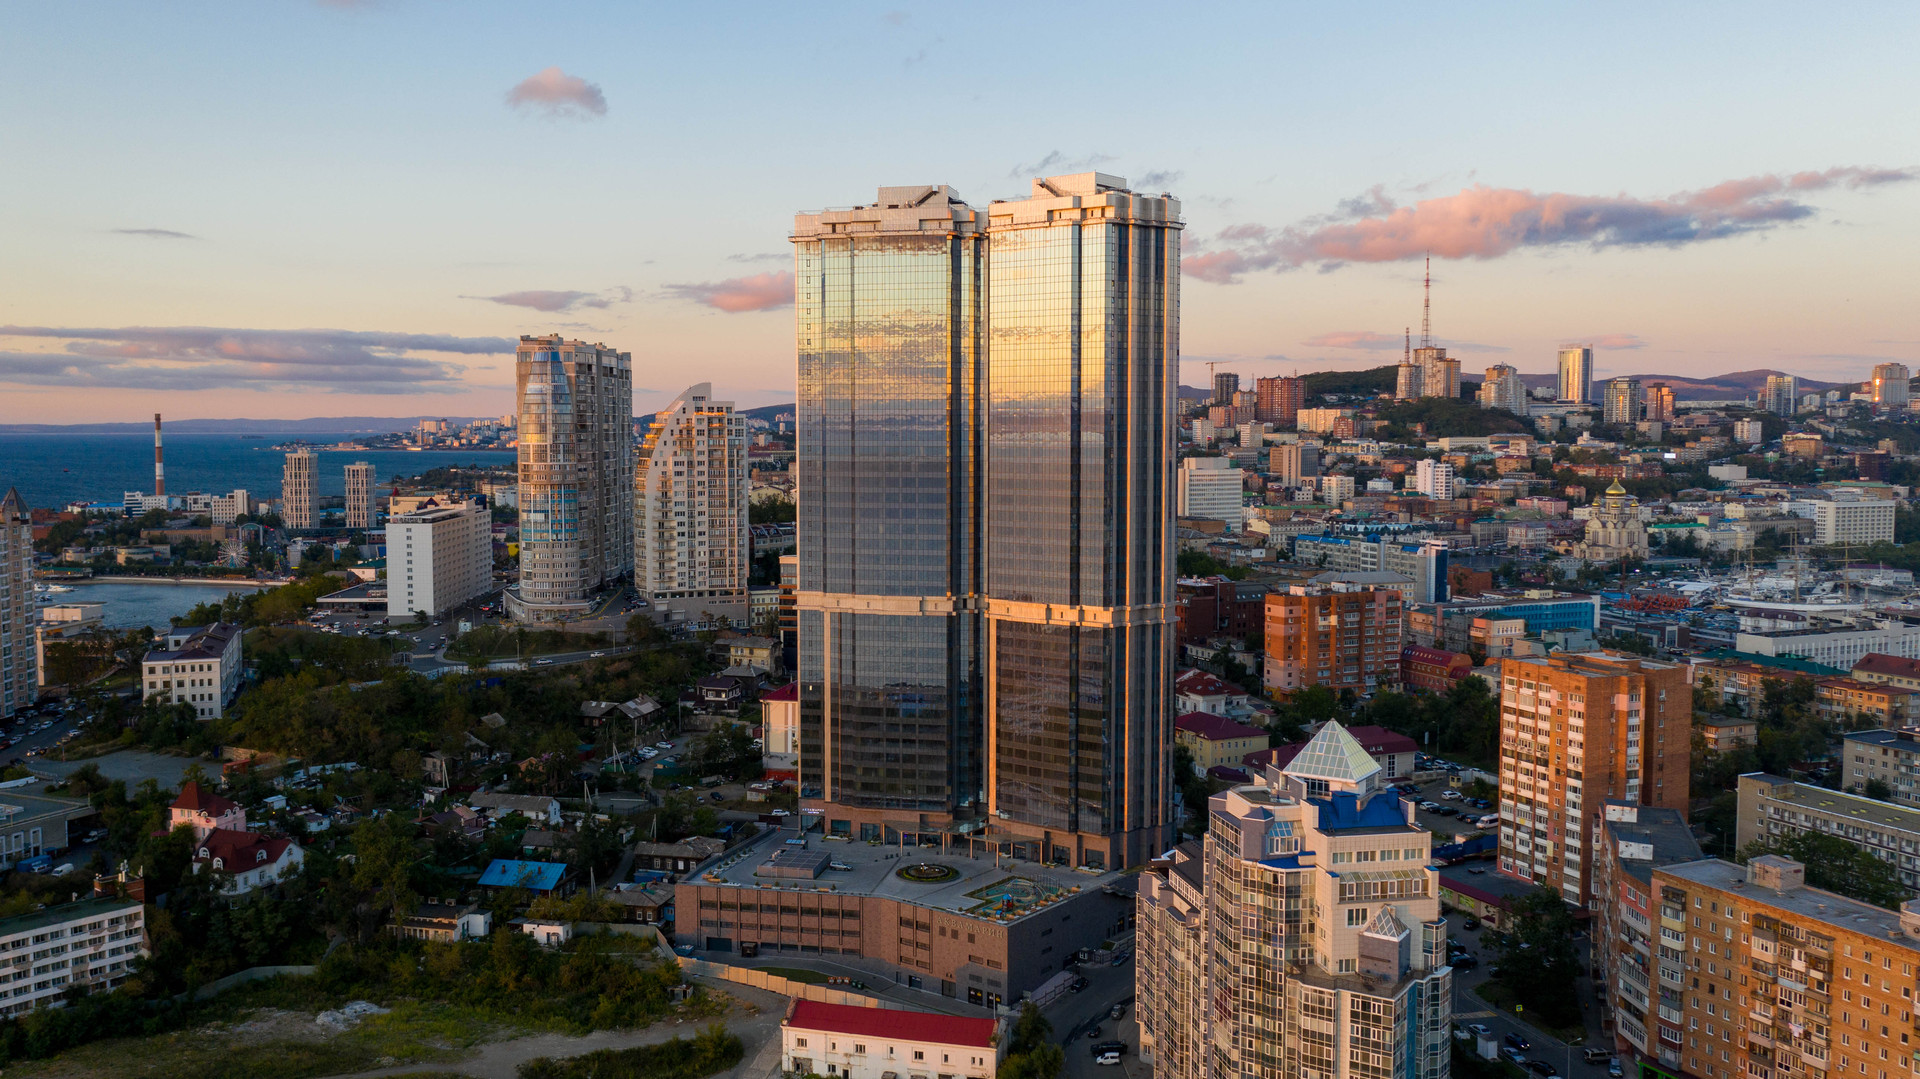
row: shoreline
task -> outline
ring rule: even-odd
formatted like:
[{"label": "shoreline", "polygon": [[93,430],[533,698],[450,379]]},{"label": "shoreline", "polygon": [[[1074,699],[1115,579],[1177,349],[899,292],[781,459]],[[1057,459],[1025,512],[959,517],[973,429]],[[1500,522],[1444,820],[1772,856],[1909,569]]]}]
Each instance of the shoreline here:
[{"label": "shoreline", "polygon": [[96,576],[89,578],[58,582],[74,587],[103,583],[197,585],[243,589],[263,590],[290,584],[292,579],[271,579],[266,581],[183,577],[107,576]]}]

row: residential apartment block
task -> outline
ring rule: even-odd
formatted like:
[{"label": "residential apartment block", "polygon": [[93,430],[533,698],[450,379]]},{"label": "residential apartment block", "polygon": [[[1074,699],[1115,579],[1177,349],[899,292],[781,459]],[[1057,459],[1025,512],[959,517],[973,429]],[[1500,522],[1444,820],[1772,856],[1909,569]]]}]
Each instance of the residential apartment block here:
[{"label": "residential apartment block", "polygon": [[1398,590],[1332,583],[1328,585],[1293,585],[1285,592],[1269,593],[1265,600],[1265,657],[1262,680],[1269,691],[1286,694],[1311,686],[1363,691],[1395,685],[1398,681],[1402,634],[1402,595]]},{"label": "residential apartment block", "polygon": [[586,613],[597,590],[631,574],[633,563],[633,520],[632,379],[630,354],[557,335],[521,337],[516,352],[520,557],[520,582],[505,595],[509,614],[520,620],[562,619]]},{"label": "residential apartment block", "polygon": [[33,556],[31,514],[16,489],[9,488],[0,500],[0,720],[34,703],[39,693],[36,672],[36,642],[33,626],[35,605],[31,569]]},{"label": "residential apartment block", "polygon": [[103,897],[71,902],[0,920],[0,1015],[19,1016],[41,1007],[63,1003],[72,986],[84,986],[91,991],[101,991],[120,985],[132,971],[135,961],[148,955],[143,904],[140,900]]},{"label": "residential apartment block", "polygon": [[1886,499],[1869,499],[1856,501],[1816,501],[1810,504],[1815,525],[1814,542],[1819,545],[1863,545],[1881,542],[1893,543],[1896,503]]},{"label": "residential apartment block", "polygon": [[1337,722],[1330,722],[1286,768],[1268,770],[1262,780],[1212,796],[1203,856],[1186,844],[1142,874],[1137,906],[1136,993],[1141,1052],[1161,1079],[1201,1079],[1206,1076],[1365,1076],[1377,1079],[1436,1079],[1449,1073],[1453,986],[1428,833],[1413,822],[1413,806],[1381,786],[1378,765]]},{"label": "residential apartment block", "polygon": [[1863,790],[1868,782],[1876,780],[1887,785],[1893,801],[1920,806],[1920,727],[1904,727],[1897,729],[1866,730],[1844,734],[1842,742],[1842,788],[1849,790]]},{"label": "residential apartment block", "polygon": [[142,700],[160,699],[168,703],[191,703],[199,720],[219,719],[237,692],[242,669],[242,629],[237,624],[217,623],[202,627],[177,627],[166,632],[142,659]]},{"label": "residential apartment block", "polygon": [[749,619],[748,579],[749,569],[747,423],[730,402],[714,401],[710,382],[689,387],[655,417],[636,458],[634,555],[636,591],[651,602],[656,612],[684,612],[693,622],[724,618],[744,625]]},{"label": "residential apartment block", "polygon": [[391,515],[386,523],[387,553],[387,609],[390,620],[409,621],[420,611],[434,617],[491,591],[493,584],[491,513],[484,500],[442,502],[431,498],[412,510]]},{"label": "residential apartment block", "polygon": [[1680,811],[1609,801],[1604,807],[1599,843],[1595,849],[1597,911],[1590,970],[1604,1019],[1614,1030],[1615,1048],[1645,1059],[1662,1058],[1658,1017],[1662,1009],[1672,1014],[1681,1008],[1681,987],[1659,977],[1658,899],[1651,882],[1655,867],[1697,860],[1703,854]]},{"label": "residential apartment block", "polygon": [[1262,377],[1255,380],[1257,398],[1255,415],[1258,421],[1276,424],[1284,428],[1294,426],[1305,399],[1305,380],[1297,377]]},{"label": "residential apartment block", "polygon": [[1610,800],[1685,811],[1688,798],[1692,700],[1688,668],[1620,653],[1602,651],[1501,659],[1500,871],[1558,890],[1568,902],[1584,906],[1594,899],[1592,855],[1604,804]]},{"label": "residential apartment block", "polygon": [[1333,535],[1301,535],[1294,540],[1294,560],[1312,565],[1319,565],[1330,571],[1353,572],[1385,571],[1403,574],[1414,581],[1415,602],[1430,603],[1444,602],[1448,597],[1448,549],[1444,543],[1431,541],[1414,544],[1396,542],[1383,536],[1352,537]]},{"label": "residential apartment block", "polygon": [[1750,773],[1739,777],[1736,851],[1760,839],[1811,832],[1835,836],[1866,850],[1894,868],[1902,884],[1920,895],[1920,810],[1898,804],[1797,782],[1764,773]]},{"label": "residential apartment block", "polygon": [[1244,525],[1243,500],[1243,470],[1234,466],[1230,459],[1219,457],[1189,457],[1180,461],[1177,477],[1178,488],[1176,512],[1178,516],[1224,521],[1236,530]]},{"label": "residential apartment block", "polygon": [[289,530],[311,529],[318,526],[318,455],[306,448],[286,454],[283,466],[282,505],[282,524]]},{"label": "residential apartment block", "polygon": [[368,462],[361,461],[345,465],[345,498],[344,503],[345,527],[352,529],[367,529],[372,527],[374,520],[374,467]]},{"label": "residential apartment block", "polygon": [[1879,683],[1912,690],[1920,690],[1920,659],[1875,653],[1870,653],[1863,656],[1852,665],[1851,676],[1857,680]]}]

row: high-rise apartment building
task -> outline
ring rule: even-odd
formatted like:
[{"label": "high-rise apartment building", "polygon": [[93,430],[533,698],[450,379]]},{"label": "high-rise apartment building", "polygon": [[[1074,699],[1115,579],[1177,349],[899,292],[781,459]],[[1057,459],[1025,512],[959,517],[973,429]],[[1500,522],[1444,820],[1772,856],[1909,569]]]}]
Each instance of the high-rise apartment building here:
[{"label": "high-rise apartment building", "polygon": [[[1596,849],[1596,932],[1592,933],[1592,974],[1602,1011],[1602,1024],[1614,1030],[1613,1048],[1649,1061],[1678,1052],[1681,1042],[1677,1025],[1666,1044],[1662,1044],[1660,1018],[1678,1024],[1684,979],[1661,978],[1661,958],[1672,955],[1655,923],[1659,920],[1659,897],[1653,886],[1653,872],[1659,867],[1701,859],[1701,850],[1681,812],[1616,801],[1605,803]],[[1678,1074],[1677,1054],[1666,1059],[1670,1074]]]},{"label": "high-rise apartment building", "polygon": [[989,205],[990,335],[986,498],[986,612],[989,812],[1022,855],[1098,868],[1136,864],[1165,849],[1169,831],[1168,753],[1174,626],[1172,499],[1179,328],[1179,200],[1130,192],[1121,178],[1088,173],[1033,181],[1030,198]]},{"label": "high-rise apartment building", "polygon": [[1896,505],[1891,499],[1860,499],[1852,501],[1815,501],[1810,504],[1815,526],[1814,542],[1818,545],[1892,543],[1895,535]]},{"label": "high-rise apartment building", "polygon": [[985,218],[945,186],[883,187],[870,205],[796,216],[794,228],[798,373],[796,629],[798,640],[802,788],[818,797],[829,833],[866,838],[945,830],[957,816],[976,815],[984,784],[982,649],[980,637],[986,273]]},{"label": "high-rise apartment building", "polygon": [[490,510],[484,500],[461,501],[431,499],[410,511],[390,515],[386,525],[388,612],[390,620],[411,620],[417,611],[436,616],[487,593],[492,589],[493,566]]},{"label": "high-rise apartment building", "polygon": [[1226,457],[1189,457],[1181,460],[1177,476],[1177,516],[1224,521],[1237,530],[1244,524],[1243,499],[1244,472]]},{"label": "high-rise apartment building", "polygon": [[1585,905],[1595,896],[1593,848],[1603,806],[1609,799],[1687,811],[1691,725],[1691,687],[1686,667],[1623,654],[1602,651],[1502,658],[1499,871],[1557,890],[1570,903]]},{"label": "high-rise apartment building", "polygon": [[1305,400],[1305,380],[1297,377],[1264,377],[1256,380],[1256,419],[1290,428],[1296,423],[1298,413]]},{"label": "high-rise apartment building", "polygon": [[1233,405],[1235,396],[1239,391],[1239,377],[1237,373],[1215,372],[1212,377],[1213,391],[1212,403],[1218,405]]},{"label": "high-rise apartment building", "polygon": [[237,489],[224,496],[211,496],[208,501],[208,510],[212,524],[218,525],[232,525],[240,515],[251,515],[253,511],[252,501],[248,491],[244,489]]},{"label": "high-rise apartment building", "polygon": [[1632,425],[1641,418],[1642,406],[1642,385],[1636,377],[1619,377],[1610,380],[1605,384],[1603,402],[1603,422],[1612,425]]},{"label": "high-rise apartment building", "polygon": [[1355,496],[1355,479],[1349,475],[1323,475],[1318,478],[1318,487],[1321,501],[1337,507]]},{"label": "high-rise apartment building", "polygon": [[635,486],[634,588],[660,611],[685,611],[698,622],[717,616],[743,622],[747,620],[749,554],[746,418],[736,413],[732,402],[713,401],[710,382],[691,386],[657,415],[637,456]]},{"label": "high-rise apartment building", "polygon": [[33,621],[35,608],[32,578],[32,535],[30,510],[16,490],[10,487],[0,499],[0,720],[8,717],[37,700],[36,649]]},{"label": "high-rise apartment building", "polygon": [[1289,487],[1303,486],[1320,474],[1320,448],[1316,443],[1295,441],[1274,445],[1269,452],[1269,471],[1278,477],[1282,484]]},{"label": "high-rise apartment building", "polygon": [[1876,406],[1896,410],[1906,408],[1909,401],[1910,373],[1908,367],[1903,364],[1890,362],[1877,365],[1873,368],[1868,388]]},{"label": "high-rise apartment building", "polygon": [[295,530],[316,528],[318,523],[317,500],[317,475],[318,455],[309,450],[299,449],[286,455],[283,470],[282,503],[282,523],[288,529]]},{"label": "high-rise apartment building", "polygon": [[1797,380],[1794,375],[1768,375],[1761,395],[1760,404],[1761,409],[1783,416],[1791,416],[1797,411],[1799,404],[1797,397]]},{"label": "high-rise apartment building", "polygon": [[1412,597],[1414,602],[1433,603],[1445,601],[1448,594],[1449,549],[1444,542],[1401,543],[1383,536],[1300,535],[1294,541],[1294,561],[1320,566],[1329,571],[1346,573],[1389,572],[1402,574],[1413,581]]},{"label": "high-rise apartment building", "polygon": [[1445,462],[1422,458],[1415,465],[1414,490],[1436,500],[1449,500],[1454,498],[1456,473],[1453,465]]},{"label": "high-rise apartment building", "polygon": [[1502,409],[1524,417],[1529,414],[1530,409],[1526,387],[1516,368],[1506,364],[1498,364],[1487,367],[1477,400],[1481,407]]},{"label": "high-rise apartment building", "polygon": [[1743,866],[1714,858],[1653,867],[1649,895],[1658,949],[1653,963],[1658,1009],[1649,1019],[1665,1072],[1702,1079],[1752,1079],[1783,1076],[1823,1079],[1896,1077],[1911,1072],[1915,1035],[1915,998],[1920,991],[1920,901],[1908,900],[1896,912],[1805,885],[1805,866],[1782,856],[1764,855]]},{"label": "high-rise apartment building", "polygon": [[1652,383],[1644,389],[1644,419],[1654,422],[1670,423],[1674,420],[1676,412],[1676,401],[1674,391],[1666,383]]},{"label": "high-rise apartment building", "polygon": [[587,613],[597,590],[630,574],[633,562],[632,376],[630,354],[557,335],[521,337],[516,352],[520,550],[520,583],[505,594],[509,614],[520,620],[564,619]]},{"label": "high-rise apartment building", "polygon": [[1460,359],[1448,357],[1445,348],[1429,346],[1412,349],[1412,362],[1421,369],[1422,396],[1456,399],[1460,396]]},{"label": "high-rise apartment building", "polygon": [[1591,403],[1591,386],[1593,374],[1593,350],[1589,347],[1569,346],[1558,350],[1558,401],[1581,404]]},{"label": "high-rise apartment building", "polygon": [[345,469],[345,526],[350,529],[366,529],[372,527],[374,519],[374,470],[370,463],[362,461],[349,464]]},{"label": "high-rise apartment building", "polygon": [[1397,684],[1402,637],[1403,596],[1401,590],[1336,583],[1293,585],[1285,592],[1270,592],[1265,599],[1265,639],[1264,683],[1271,692],[1286,694],[1311,686],[1363,691]]},{"label": "high-rise apartment building", "polygon": [[1735,421],[1733,425],[1733,437],[1735,441],[1751,445],[1765,441],[1763,422],[1757,419],[1744,419]]},{"label": "high-rise apartment building", "polygon": [[1396,379],[1395,398],[1399,400],[1411,400],[1426,396],[1424,367],[1409,360],[1399,364],[1396,369]]},{"label": "high-rise apartment building", "polygon": [[803,785],[817,790],[829,828],[869,835],[944,830],[958,815],[985,819],[986,834],[1016,856],[1100,868],[1136,863],[1164,847],[1167,831],[1166,747],[1172,646],[1171,535],[1177,345],[1178,201],[1132,193],[1119,178],[1090,173],[1035,180],[1031,197],[973,210],[946,188],[883,188],[875,205],[796,218],[800,392],[800,681]]},{"label": "high-rise apartment building", "polygon": [[1159,1079],[1304,1076],[1382,1079],[1442,1079],[1449,1074],[1453,986],[1429,834],[1414,822],[1413,806],[1382,786],[1380,766],[1339,723],[1329,721],[1284,769],[1269,768],[1259,781],[1211,796],[1205,839],[1180,845],[1141,874],[1137,910],[1136,991],[1141,1053]]}]

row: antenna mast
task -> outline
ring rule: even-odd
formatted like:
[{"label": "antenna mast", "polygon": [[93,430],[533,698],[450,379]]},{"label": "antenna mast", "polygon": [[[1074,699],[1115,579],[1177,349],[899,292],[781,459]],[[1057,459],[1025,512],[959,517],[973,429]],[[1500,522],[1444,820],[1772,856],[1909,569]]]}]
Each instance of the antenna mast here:
[{"label": "antenna mast", "polygon": [[1410,326],[1405,329],[1405,348],[1403,358],[1403,363],[1410,364],[1411,360]]},{"label": "antenna mast", "polygon": [[1431,348],[1430,325],[1431,301],[1431,287],[1430,256],[1427,256],[1426,263],[1425,282],[1424,287],[1425,295],[1423,303],[1423,348]]}]

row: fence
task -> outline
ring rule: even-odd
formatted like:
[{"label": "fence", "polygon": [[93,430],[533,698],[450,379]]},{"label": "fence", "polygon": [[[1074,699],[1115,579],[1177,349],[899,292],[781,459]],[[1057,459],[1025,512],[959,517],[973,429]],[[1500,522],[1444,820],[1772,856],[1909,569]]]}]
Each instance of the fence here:
[{"label": "fence", "polygon": [[285,975],[312,975],[316,968],[310,964],[289,966],[258,966],[239,971],[201,986],[191,995],[194,1001],[207,1000],[233,987],[255,980]]},{"label": "fence", "polygon": [[844,991],[821,985],[798,982],[763,971],[711,962],[690,957],[678,957],[683,974],[717,978],[782,995],[826,1003],[892,1010],[913,1010],[904,1006],[861,994]]}]

